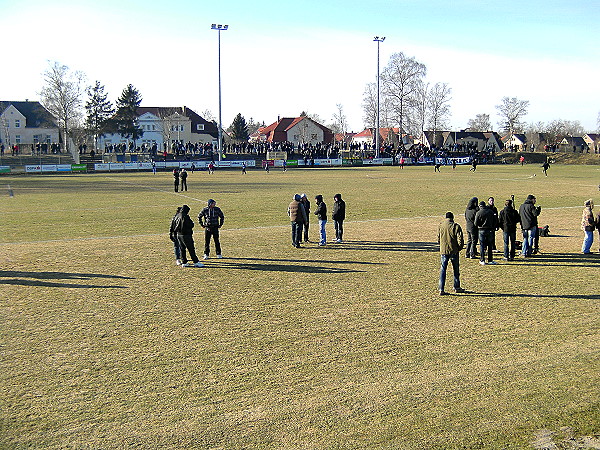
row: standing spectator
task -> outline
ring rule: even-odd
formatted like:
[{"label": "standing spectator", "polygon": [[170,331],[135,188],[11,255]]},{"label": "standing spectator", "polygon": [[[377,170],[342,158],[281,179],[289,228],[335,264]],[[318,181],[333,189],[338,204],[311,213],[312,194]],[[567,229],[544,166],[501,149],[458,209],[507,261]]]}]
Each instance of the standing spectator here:
[{"label": "standing spectator", "polygon": [[182,168],[180,173],[181,187],[181,191],[187,191],[187,178],[188,174],[187,171],[183,168]]},{"label": "standing spectator", "polygon": [[537,233],[538,223],[538,217],[541,212],[541,207],[535,207],[536,197],[532,195],[528,195],[527,199],[520,207],[519,212],[523,237],[522,256],[527,257],[532,256],[534,247],[535,239]]},{"label": "standing spectator", "polygon": [[212,199],[209,199],[205,208],[199,213],[198,217],[200,225],[205,229],[205,245],[203,258],[208,259],[210,251],[210,241],[212,236],[214,241],[217,258],[222,258],[222,254],[220,242],[219,230],[222,226],[224,222],[224,215],[219,207],[216,207],[216,201]]},{"label": "standing spectator", "polygon": [[301,197],[299,194],[295,194],[291,203],[288,208],[288,215],[290,219],[291,223],[292,239],[292,243],[293,247],[297,248],[301,248],[300,242],[302,237],[302,229],[303,225],[307,222],[306,212],[303,205],[301,201]]},{"label": "standing spectator", "polygon": [[173,170],[174,184],[174,191],[177,192],[178,192],[179,188],[179,180],[180,182],[179,170],[180,169],[176,168]]},{"label": "standing spectator", "polygon": [[284,158],[283,163],[283,172],[286,172],[287,170],[287,162]]},{"label": "standing spectator", "polygon": [[181,207],[177,207],[176,213],[171,222],[169,235],[170,239],[173,243],[174,249],[174,253],[176,260],[177,265],[182,265],[181,258],[181,252],[178,241],[177,237],[177,233],[175,230],[176,223],[176,219],[181,210]]},{"label": "standing spectator", "polygon": [[464,238],[462,229],[459,224],[454,222],[454,216],[452,212],[447,212],[445,216],[446,220],[439,225],[438,232],[438,243],[440,244],[441,262],[439,278],[439,295],[447,295],[444,289],[445,285],[447,268],[449,260],[452,264],[454,279],[453,286],[456,293],[466,292],[460,287],[459,253],[464,246]]},{"label": "standing spectator", "polygon": [[456,168],[457,162],[456,164],[456,159],[452,159],[452,169],[455,170]]},{"label": "standing spectator", "polygon": [[520,217],[518,212],[514,208],[512,200],[506,200],[504,209],[499,214],[499,226],[503,231],[504,253],[504,260],[510,261],[514,260],[516,249],[516,228],[518,223],[520,223]]},{"label": "standing spectator", "polygon": [[320,238],[319,246],[326,246],[326,228],[325,230],[327,219],[327,208],[322,195],[316,195],[315,199],[317,207],[314,213],[318,218]]},{"label": "standing spectator", "polygon": [[304,240],[305,244],[309,242],[309,232],[310,212],[310,208],[311,204],[304,192],[302,195],[301,193],[301,201],[304,207],[305,212],[306,216],[306,221],[303,227]]},{"label": "standing spectator", "polygon": [[478,198],[473,196],[470,200],[465,211],[465,215],[467,235],[467,242],[466,257],[472,259],[476,258],[478,254],[477,252],[478,236],[478,230],[474,223],[476,214],[479,209],[478,206]]},{"label": "standing spectator", "polygon": [[585,200],[583,214],[581,223],[581,227],[584,232],[584,239],[582,247],[582,254],[590,254],[594,236],[594,231],[596,227],[596,223],[594,218],[593,211],[594,204],[592,199]]},{"label": "standing spectator", "polygon": [[[492,209],[482,201],[479,205],[479,210],[475,217],[475,226],[477,226],[479,230],[480,254],[480,265],[493,264],[497,264],[493,260],[492,241],[497,225],[497,219]],[[486,252],[487,254],[487,264],[486,261]]]},{"label": "standing spectator", "polygon": [[268,161],[264,161],[265,166],[264,167],[266,173],[270,173],[269,163]]},{"label": "standing spectator", "polygon": [[246,161],[242,162],[242,174],[247,174],[246,169],[246,162],[244,162]]},{"label": "standing spectator", "polygon": [[[493,211],[496,218],[496,223],[498,224],[498,210],[494,203],[495,202],[494,197],[489,197],[488,200],[488,207]],[[494,231],[492,238],[492,251],[496,251],[497,247],[496,246],[495,236],[495,232],[498,231],[498,225],[495,230]]]},{"label": "standing spectator", "polygon": [[[176,234],[181,254],[181,267],[202,267],[204,266],[199,260],[196,254],[193,239],[193,231],[194,223],[189,216],[190,209],[188,205],[182,205],[180,212],[176,215],[172,229]],[[186,249],[188,252],[193,262],[189,264],[186,254]]]},{"label": "standing spectator", "polygon": [[335,228],[336,237],[334,242],[338,243],[342,243],[343,239],[343,223],[345,219],[345,211],[346,207],[345,202],[342,198],[341,194],[335,194],[334,198],[334,204],[332,214],[332,218],[334,222]]},{"label": "standing spectator", "polygon": [[[596,227],[598,231],[599,235],[599,243],[600,241],[600,211],[595,218]],[[600,253],[600,250],[599,251]]]}]

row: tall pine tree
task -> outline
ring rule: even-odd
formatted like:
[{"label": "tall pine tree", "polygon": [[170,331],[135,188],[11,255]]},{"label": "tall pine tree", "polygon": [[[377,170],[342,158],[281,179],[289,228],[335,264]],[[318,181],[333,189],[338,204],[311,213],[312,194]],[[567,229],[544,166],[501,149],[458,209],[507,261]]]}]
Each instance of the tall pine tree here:
[{"label": "tall pine tree", "polygon": [[243,141],[248,141],[249,137],[249,133],[248,126],[246,123],[245,118],[239,112],[234,119],[232,124],[230,128],[231,135],[234,140]]},{"label": "tall pine tree", "polygon": [[93,87],[87,88],[88,100],[85,105],[85,108],[87,112],[86,121],[86,128],[94,136],[94,147],[97,148],[97,141],[98,137],[110,131],[109,128],[109,120],[115,111],[111,102],[107,99],[108,95],[104,91],[104,87],[98,80]]},{"label": "tall pine tree", "polygon": [[140,92],[130,83],[123,91],[117,102],[117,112],[115,116],[116,130],[122,137],[132,138],[134,142],[142,136],[143,132],[142,128],[139,126],[137,118],[137,109],[141,103],[142,99]]}]

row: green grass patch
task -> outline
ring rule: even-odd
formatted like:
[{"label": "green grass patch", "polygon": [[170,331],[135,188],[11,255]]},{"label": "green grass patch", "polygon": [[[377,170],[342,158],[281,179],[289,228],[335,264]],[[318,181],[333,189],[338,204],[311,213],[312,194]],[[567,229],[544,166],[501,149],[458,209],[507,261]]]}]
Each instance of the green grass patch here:
[{"label": "green grass patch", "polygon": [[[0,183],[12,186],[14,197],[0,196],[0,364],[0,446],[6,448],[119,448],[133,446],[145,448],[530,448],[538,431],[571,427],[579,437],[600,433],[598,269],[600,254],[581,255],[580,219],[584,199],[598,197],[598,166],[552,166],[546,178],[538,166],[480,166],[474,174],[465,166],[434,173],[432,167],[390,167],[253,171],[244,176],[238,171],[196,172],[188,178],[189,192],[173,193],[170,173],[102,174],[55,176],[1,176]],[[495,196],[499,206],[513,193],[519,205],[531,193],[542,207],[540,225],[550,224],[551,237],[541,238],[541,256],[485,267],[461,257],[462,282],[469,294],[437,296],[439,256],[435,242],[437,226],[446,211],[453,211],[460,224],[469,198]],[[216,199],[226,218],[222,234],[224,260],[209,259],[203,269],[183,269],[176,266],[167,229],[176,207],[187,203],[194,219],[209,197]],[[334,194],[342,193],[348,212],[344,243],[293,249],[286,209],[294,193],[322,194],[331,208]],[[196,232],[197,251],[202,254],[202,233]],[[317,226],[313,215],[311,238],[317,240]]]}]

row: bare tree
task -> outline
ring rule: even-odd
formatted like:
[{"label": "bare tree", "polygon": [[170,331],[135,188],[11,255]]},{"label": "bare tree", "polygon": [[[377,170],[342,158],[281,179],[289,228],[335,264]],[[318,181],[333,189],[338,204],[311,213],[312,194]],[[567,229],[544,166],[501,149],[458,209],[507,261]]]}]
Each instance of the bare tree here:
[{"label": "bare tree", "polygon": [[414,120],[411,120],[417,124],[418,124],[418,133],[414,133],[416,134],[422,135],[425,130],[427,120],[428,100],[427,102],[429,91],[429,83],[423,82],[419,87],[416,92],[415,99],[415,107],[413,108],[414,114]]},{"label": "bare tree", "polygon": [[492,126],[490,120],[490,114],[476,114],[475,119],[469,119],[467,124],[467,128],[471,131],[480,132],[492,131]]},{"label": "bare tree", "polygon": [[600,132],[600,111],[598,114],[597,120],[597,124],[598,132]]},{"label": "bare tree", "polygon": [[387,66],[384,69],[381,76],[383,95],[388,99],[393,119],[399,126],[401,136],[406,128],[410,128],[412,120],[415,116],[413,109],[418,102],[416,97],[427,71],[426,66],[418,61],[414,58],[405,56],[402,52],[392,54]]},{"label": "bare tree", "polygon": [[60,130],[62,131],[65,148],[68,152],[68,146],[69,132],[72,127],[76,126],[78,121],[82,116],[82,96],[85,92],[85,75],[81,72],[77,71],[73,72],[68,67],[57,62],[49,63],[49,68],[43,73],[44,85],[40,94],[41,102],[45,108],[57,118]]},{"label": "bare tree", "polygon": [[523,130],[524,125],[521,121],[521,118],[526,115],[528,111],[529,101],[525,100],[520,100],[515,97],[511,98],[507,97],[503,97],[500,105],[495,105],[498,111],[502,120],[499,123],[500,127],[506,131],[510,135]]},{"label": "bare tree", "polygon": [[206,120],[210,122],[215,122],[216,124],[216,119],[211,110],[207,109],[200,114],[205,120]]},{"label": "bare tree", "polygon": [[333,119],[334,123],[333,123],[331,128],[336,130],[337,133],[346,134],[348,126],[347,123],[347,119],[344,113],[343,109],[343,105],[338,103],[336,106],[336,111],[333,115]]},{"label": "bare tree", "polygon": [[434,143],[435,141],[435,133],[448,126],[448,122],[451,114],[449,102],[452,99],[451,94],[452,90],[447,83],[435,83],[427,95],[428,117],[428,121],[430,128],[434,133]]},{"label": "bare tree", "polygon": [[[377,89],[375,83],[368,83],[365,88],[363,95],[363,100],[362,104],[363,112],[363,125],[367,128],[375,128],[377,119]],[[384,128],[389,127],[391,122],[390,117],[390,100],[383,96],[380,99],[380,127]]]}]

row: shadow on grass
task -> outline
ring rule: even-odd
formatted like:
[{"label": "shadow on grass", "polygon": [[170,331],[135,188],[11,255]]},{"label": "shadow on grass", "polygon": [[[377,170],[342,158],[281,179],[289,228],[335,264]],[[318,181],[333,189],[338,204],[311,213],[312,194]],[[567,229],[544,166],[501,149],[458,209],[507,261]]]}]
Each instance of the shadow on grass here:
[{"label": "shadow on grass", "polygon": [[518,256],[510,264],[525,265],[562,266],[575,266],[584,267],[588,265],[591,267],[600,264],[600,254],[564,253],[547,253],[541,252],[537,254],[526,258]]},{"label": "shadow on grass", "polygon": [[[328,259],[326,260],[321,259],[317,260],[303,259],[285,259],[263,258],[249,258],[227,257],[228,261],[232,260],[243,261],[250,261],[254,262],[258,261],[267,262],[275,262],[298,263],[318,263],[341,264],[364,265],[381,265],[385,263],[361,261],[335,260]],[[298,252],[302,252],[301,248]]]},{"label": "shadow on grass", "polygon": [[289,261],[295,263],[289,265],[285,264],[271,263],[267,262],[263,263],[251,261],[262,261],[247,259],[249,262],[241,262],[219,261],[218,265],[211,265],[211,267],[219,268],[238,269],[246,270],[283,272],[298,273],[312,273],[316,274],[337,273],[351,273],[366,272],[361,270],[331,267],[314,266],[303,264],[308,261]]},{"label": "shadow on grass", "polygon": [[412,252],[416,251],[429,252],[439,252],[439,245],[434,242],[402,242],[380,241],[345,241],[340,244],[331,244],[330,248],[350,250],[361,250],[384,251],[408,251]]},{"label": "shadow on grass", "polygon": [[84,273],[50,272],[34,272],[10,271],[0,270],[0,284],[9,285],[37,286],[42,287],[89,288],[127,288],[123,286],[98,285],[92,284],[72,284],[64,282],[50,281],[48,280],[88,280],[96,278],[115,279],[132,279],[134,278],[115,275]]},{"label": "shadow on grass", "polygon": [[471,296],[492,297],[515,298],[540,298],[563,299],[572,299],[579,300],[583,298],[587,299],[600,300],[600,294],[592,295],[586,295],[564,294],[560,295],[544,294],[531,294],[521,293],[479,292],[470,290],[466,290],[464,294],[453,294],[456,295],[467,295]]}]

